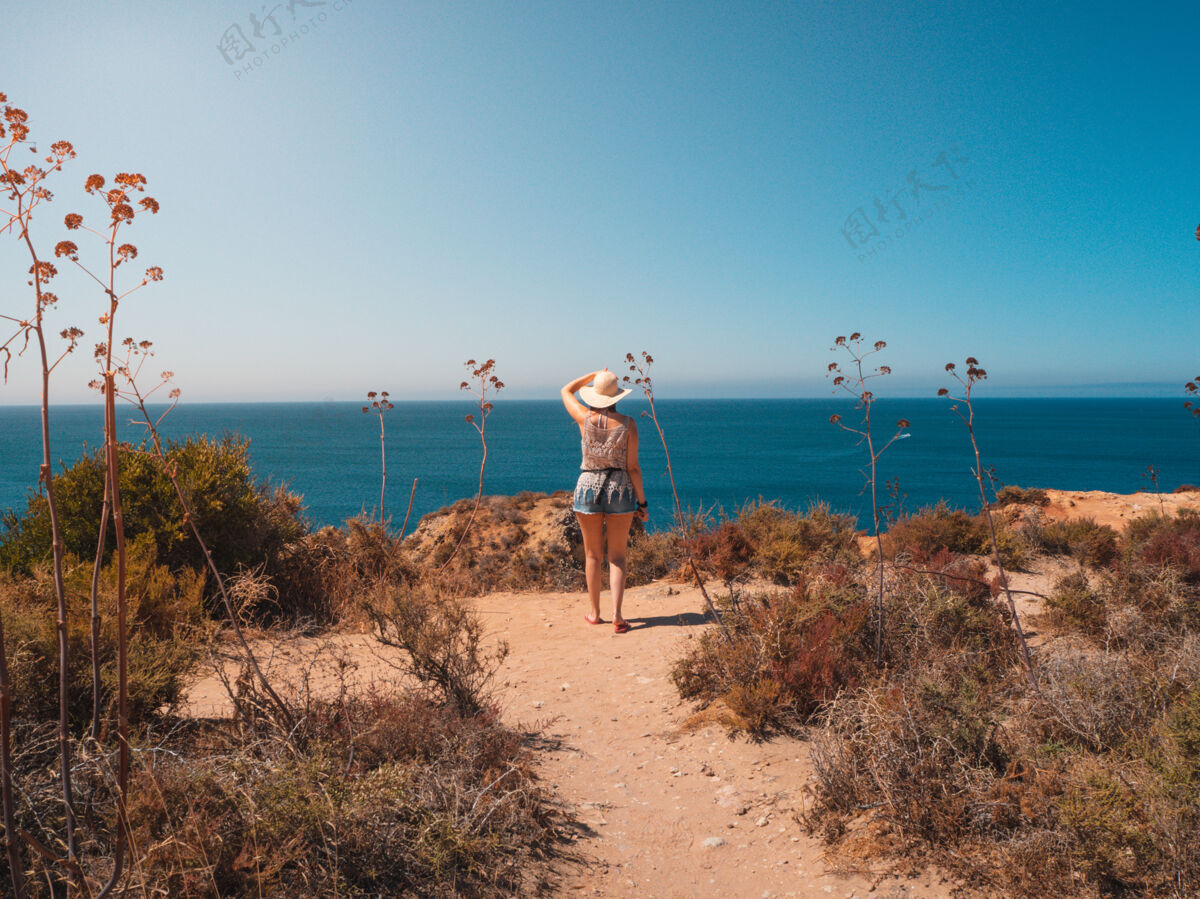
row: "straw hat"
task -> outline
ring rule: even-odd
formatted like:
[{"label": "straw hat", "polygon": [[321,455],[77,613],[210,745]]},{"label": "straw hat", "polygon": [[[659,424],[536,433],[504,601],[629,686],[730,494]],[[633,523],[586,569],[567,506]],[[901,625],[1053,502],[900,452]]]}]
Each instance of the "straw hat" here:
[{"label": "straw hat", "polygon": [[616,375],[607,369],[597,374],[591,386],[584,386],[579,389],[579,395],[586,404],[593,408],[606,408],[614,405],[621,399],[631,393],[631,389],[620,389]]}]

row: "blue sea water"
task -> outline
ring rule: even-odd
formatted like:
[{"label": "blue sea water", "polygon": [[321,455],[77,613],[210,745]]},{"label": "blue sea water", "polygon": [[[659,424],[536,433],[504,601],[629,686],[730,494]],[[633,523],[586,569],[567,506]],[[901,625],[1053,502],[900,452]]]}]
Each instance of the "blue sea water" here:
[{"label": "blue sea water", "polygon": [[[870,496],[862,492],[867,449],[828,421],[835,411],[854,423],[854,404],[840,400],[661,400],[656,405],[684,508],[729,513],[760,497],[799,510],[818,500],[870,521]],[[1176,399],[1015,399],[983,398],[976,402],[976,429],[985,467],[992,466],[1002,483],[1126,493],[1148,488],[1147,466],[1155,466],[1162,489],[1200,481],[1200,427]],[[250,455],[257,475],[301,493],[313,525],[338,524],[359,512],[377,510],[380,490],[379,420],[353,403],[314,402],[281,404],[204,404],[180,406],[163,421],[162,430],[168,437],[234,432],[250,439]],[[399,528],[414,477],[419,479],[409,531],[423,515],[476,492],[481,454],[479,435],[463,418],[474,410],[469,402],[400,402],[385,416],[388,481],[385,509]],[[880,500],[887,500],[881,482],[896,477],[908,512],[944,499],[955,507],[978,508],[978,491],[971,474],[974,460],[965,428],[943,399],[882,399],[875,404],[874,433],[886,440],[900,416],[910,421],[909,436],[894,443],[879,466]],[[487,420],[488,455],[483,492],[493,494],[571,489],[578,470],[579,434],[557,400],[499,402]],[[24,509],[28,491],[35,489],[41,453],[38,408],[0,406],[0,509]],[[67,464],[102,443],[101,410],[94,406],[65,406],[52,409],[52,459]],[[673,513],[664,452],[651,420],[639,418],[640,455],[651,512],[651,528],[668,526]],[[142,431],[127,423],[122,437],[137,443]],[[634,415],[647,405],[626,400],[621,410]]]}]

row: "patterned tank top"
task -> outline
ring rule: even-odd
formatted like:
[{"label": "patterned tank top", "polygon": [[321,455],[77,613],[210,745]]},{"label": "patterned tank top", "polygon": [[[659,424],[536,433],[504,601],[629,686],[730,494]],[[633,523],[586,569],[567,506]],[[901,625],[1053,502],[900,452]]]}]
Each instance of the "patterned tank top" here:
[{"label": "patterned tank top", "polygon": [[582,470],[626,469],[629,431],[627,423],[623,422],[612,428],[606,427],[608,420],[607,412],[601,412],[598,424],[591,423],[590,414],[582,430]]}]

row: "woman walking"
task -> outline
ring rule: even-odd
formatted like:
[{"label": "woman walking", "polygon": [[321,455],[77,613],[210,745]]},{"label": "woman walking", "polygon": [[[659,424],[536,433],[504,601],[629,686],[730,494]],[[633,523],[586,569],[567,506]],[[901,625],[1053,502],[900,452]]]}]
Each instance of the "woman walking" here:
[{"label": "woman walking", "polygon": [[632,391],[620,388],[615,374],[605,369],[586,374],[563,386],[561,396],[566,409],[579,426],[582,440],[581,472],[575,489],[573,506],[583,535],[586,579],[591,611],[584,619],[590,624],[601,624],[600,609],[604,536],[607,529],[610,589],[612,593],[614,631],[623,634],[631,628],[621,612],[625,580],[625,555],[629,532],[635,515],[643,522],[649,518],[638,457],[637,433],[635,419],[615,412],[615,404]]}]

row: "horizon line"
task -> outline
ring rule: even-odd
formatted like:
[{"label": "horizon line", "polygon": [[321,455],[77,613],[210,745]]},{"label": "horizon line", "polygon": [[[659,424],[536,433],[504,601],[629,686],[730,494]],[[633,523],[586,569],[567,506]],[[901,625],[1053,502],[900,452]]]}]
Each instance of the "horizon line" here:
[{"label": "horizon line", "polygon": [[[1181,395],[1177,397],[1160,394],[1102,394],[1082,393],[1024,394],[1002,393],[972,397],[973,402],[1001,399],[1042,400],[1072,399],[1077,400],[1164,400],[1184,402],[1188,398]],[[780,402],[818,400],[835,400],[852,401],[853,397],[825,396],[684,396],[656,397],[657,402],[689,401],[694,402],[767,401]],[[177,405],[184,406],[251,405],[296,405],[307,404],[362,405],[360,400],[325,398],[321,399],[221,400],[202,400]],[[429,398],[401,399],[390,398],[395,404],[458,404],[477,405],[477,401],[469,399]],[[875,397],[874,401],[920,401],[953,402],[956,398],[913,394],[881,397]],[[558,397],[500,397],[489,401],[498,404],[525,402],[559,403]],[[103,408],[101,403],[65,402],[51,403],[50,408]],[[40,403],[0,403],[0,409],[41,409]],[[629,402],[647,402],[646,397],[628,397]],[[148,402],[147,406],[157,407],[171,404]]]}]

